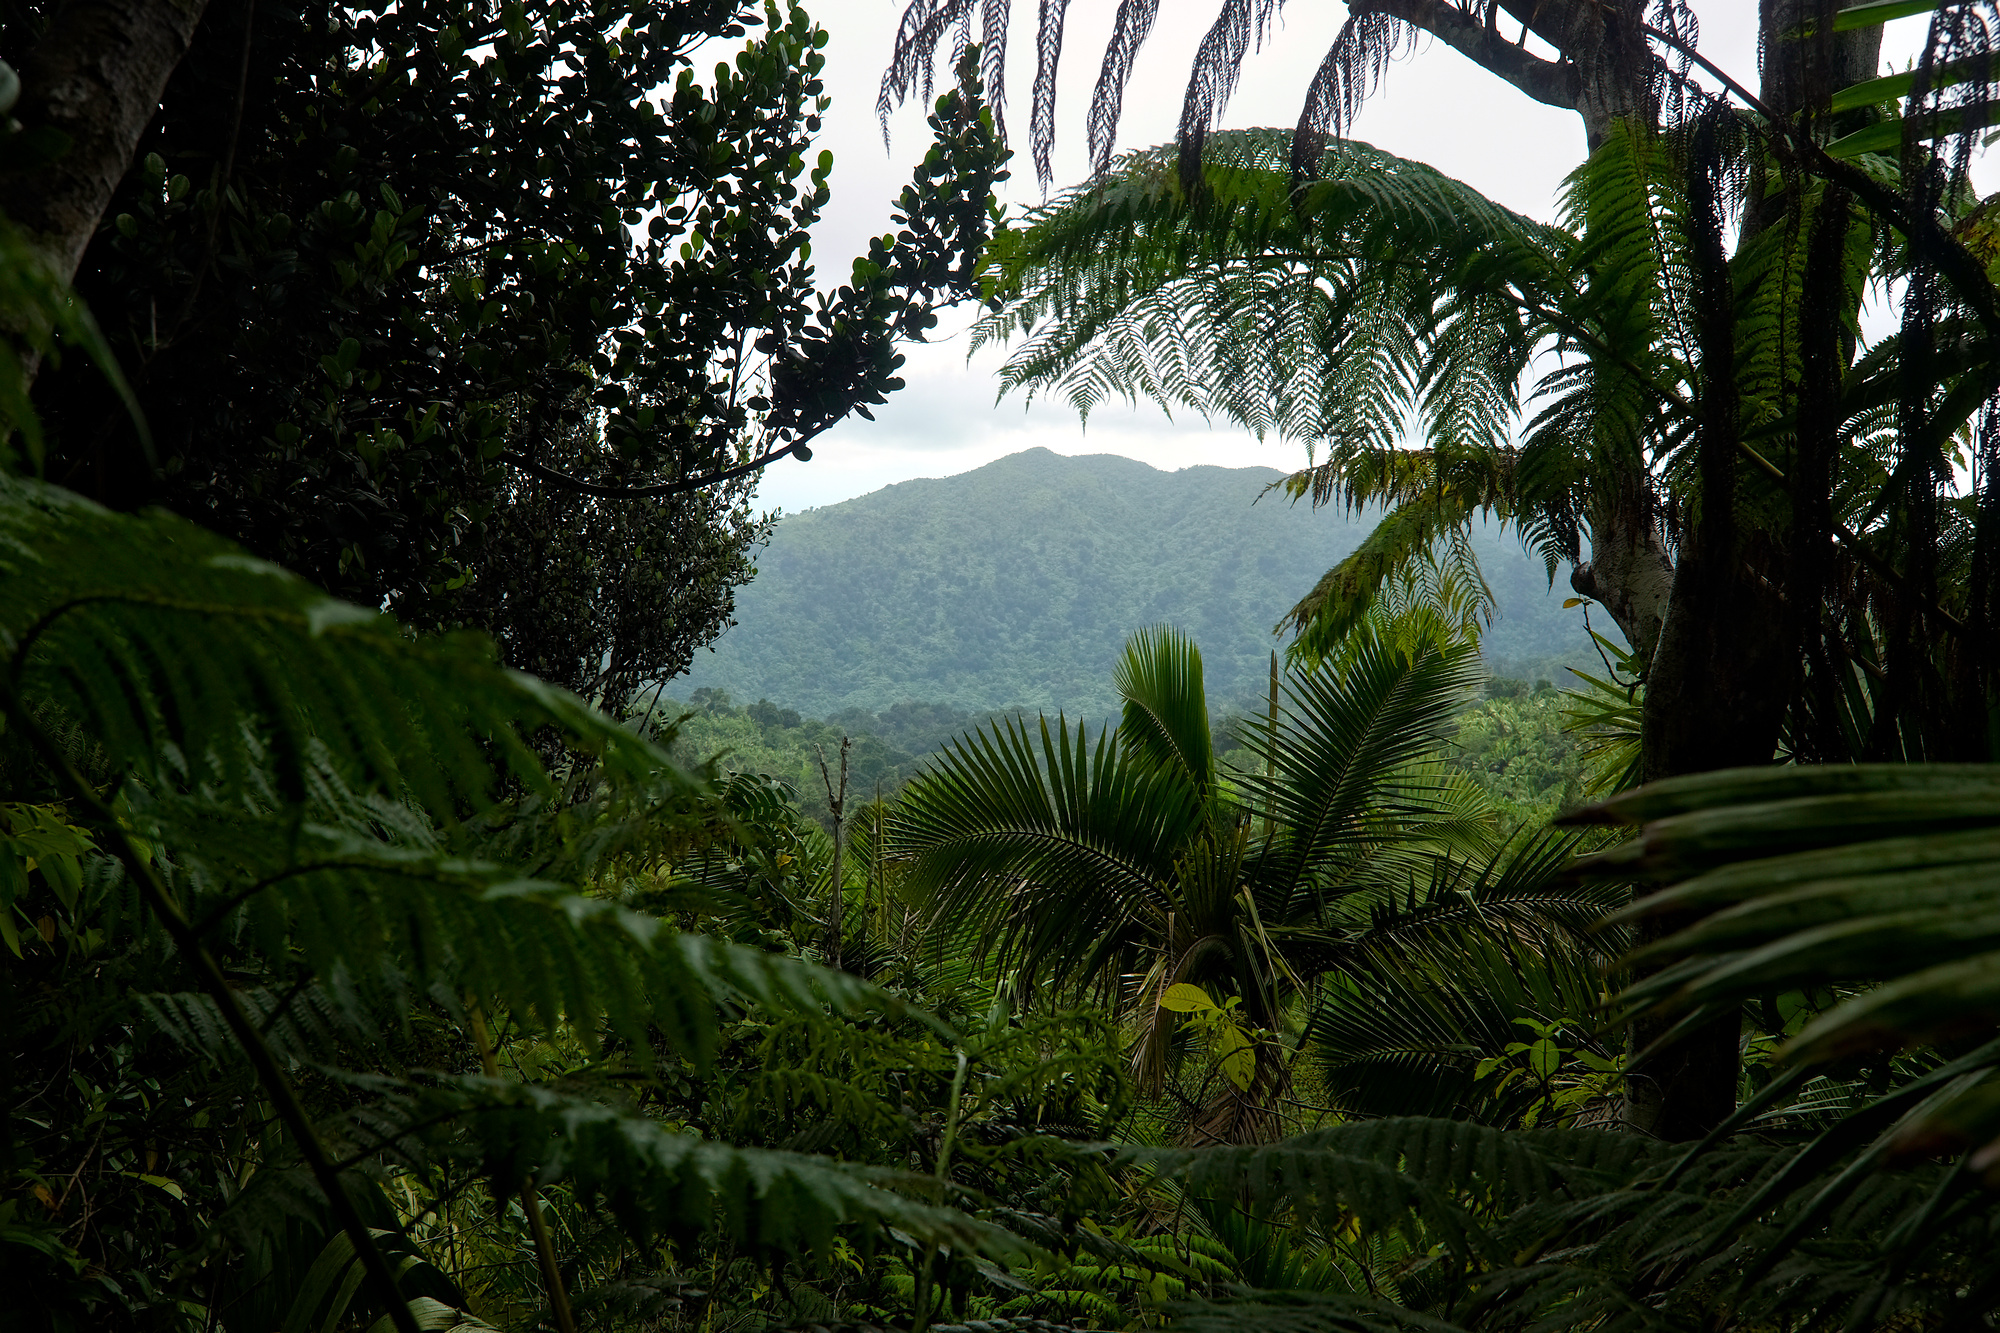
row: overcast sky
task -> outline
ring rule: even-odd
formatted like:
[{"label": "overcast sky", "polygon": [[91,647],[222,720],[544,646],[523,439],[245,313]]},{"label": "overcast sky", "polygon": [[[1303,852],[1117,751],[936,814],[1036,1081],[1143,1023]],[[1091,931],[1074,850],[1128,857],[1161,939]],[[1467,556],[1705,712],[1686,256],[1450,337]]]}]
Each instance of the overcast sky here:
[{"label": "overcast sky", "polygon": [[[1154,407],[1100,406],[1085,428],[1064,404],[995,399],[999,350],[966,359],[968,314],[946,317],[931,345],[907,349],[906,386],[869,422],[854,417],[815,441],[811,463],[782,460],[765,473],[758,504],[791,512],[844,500],[908,478],[953,475],[1037,445],[1065,454],[1117,453],[1169,470],[1194,465],[1296,467],[1304,448],[1189,419],[1169,420]],[[1561,181],[1585,154],[1579,118],[1534,102],[1441,44],[1427,40],[1391,70],[1353,129],[1354,136],[1399,155],[1427,162],[1519,212],[1550,219]],[[833,103],[821,141],[835,153],[831,204],[813,239],[823,281],[839,279],[868,236],[888,230],[891,202],[929,141],[921,110],[912,105],[893,119],[886,153],[873,106],[903,5],[902,0],[817,0],[809,10],[830,33],[826,81]],[[1347,11],[1337,0],[1290,0],[1262,48],[1251,56],[1223,124],[1234,127],[1294,124],[1309,82]],[[1124,104],[1120,150],[1161,144],[1173,138],[1192,55],[1218,9],[1217,0],[1162,0],[1153,36],[1142,50]],[[1075,0],[1070,9],[1057,99],[1056,189],[1087,176],[1083,122],[1115,4],[1110,0]],[[1026,151],[1025,123],[1032,78],[1034,0],[1017,0],[1007,88],[1018,172],[1002,195],[1013,211],[1042,199]],[[1703,53],[1748,86],[1756,85],[1756,0],[1694,0]],[[1885,67],[1904,68],[1924,41],[1919,18],[1892,24],[1884,38]]]}]

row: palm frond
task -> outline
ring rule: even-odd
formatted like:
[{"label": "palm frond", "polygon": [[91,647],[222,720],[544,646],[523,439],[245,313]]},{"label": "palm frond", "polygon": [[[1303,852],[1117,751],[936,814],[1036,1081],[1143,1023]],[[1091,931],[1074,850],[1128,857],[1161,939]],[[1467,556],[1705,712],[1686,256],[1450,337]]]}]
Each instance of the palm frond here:
[{"label": "palm frond", "polygon": [[1041,719],[1038,746],[1026,725],[1008,718],[954,743],[904,791],[888,841],[892,853],[907,865],[905,883],[941,924],[972,918],[993,923],[990,942],[1057,981],[1085,977],[1132,948],[1139,919],[1164,910],[1163,887],[1172,877],[1175,857],[1199,820],[1196,794],[1180,773],[1135,761],[1106,732],[1091,746],[1083,727]]},{"label": "palm frond", "polygon": [[1985,765],[1861,765],[1845,767],[1731,771],[1657,783],[1607,802],[1582,817],[1642,824],[1639,837],[1586,863],[1591,870],[1673,885],[1635,901],[1627,915],[1674,910],[1701,911],[1704,919],[1651,947],[1651,956],[1681,960],[1630,991],[1627,1002],[1705,1003],[1834,982],[1878,984],[1818,1018],[1791,1046],[1796,1059],[1817,1060],[1847,1051],[1935,1039],[2000,1024],[2000,988],[1991,980],[2000,950],[2000,914],[1990,902],[2000,850],[2000,775]]},{"label": "palm frond", "polygon": [[1125,704],[1118,734],[1122,750],[1175,773],[1192,788],[1198,801],[1206,801],[1215,779],[1215,764],[1200,652],[1191,639],[1169,626],[1139,631],[1129,639],[1114,670],[1114,685]]},{"label": "palm frond", "polygon": [[1271,774],[1247,773],[1237,779],[1253,807],[1282,831],[1280,837],[1254,854],[1251,871],[1275,914],[1289,919],[1299,902],[1316,896],[1315,876],[1362,853],[1372,842],[1377,820],[1418,820],[1442,809],[1443,778],[1398,781],[1442,737],[1444,724],[1482,673],[1475,653],[1462,647],[1442,652],[1426,645],[1410,659],[1379,639],[1360,643],[1345,671],[1321,670],[1291,674],[1277,725],[1268,733],[1246,734],[1244,744]]}]

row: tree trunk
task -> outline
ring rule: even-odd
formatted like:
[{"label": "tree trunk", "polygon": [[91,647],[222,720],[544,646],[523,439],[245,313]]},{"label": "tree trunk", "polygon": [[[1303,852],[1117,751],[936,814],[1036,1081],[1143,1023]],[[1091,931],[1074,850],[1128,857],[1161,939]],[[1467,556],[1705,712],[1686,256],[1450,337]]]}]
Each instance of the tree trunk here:
[{"label": "tree trunk", "polygon": [[[1647,682],[1642,729],[1643,780],[1770,762],[1801,675],[1801,653],[1816,627],[1818,578],[1807,566],[1824,553],[1827,462],[1805,447],[1790,461],[1793,519],[1785,532],[1738,530],[1735,493],[1743,463],[1739,456],[1731,279],[1720,241],[1720,209],[1706,165],[1695,162],[1688,194],[1702,223],[1695,297],[1705,373],[1698,426],[1699,514],[1685,543]],[[1839,88],[1874,76],[1879,58],[1880,28],[1837,34],[1831,32],[1832,0],[1762,0],[1763,101],[1782,117],[1802,117],[1823,138],[1833,130],[1830,122],[1814,123],[1815,111]],[[1697,1139],[1721,1123],[1733,1109],[1740,1066],[1740,1018],[1733,1011],[1679,1041],[1648,1063],[1628,1094],[1628,1120],[1665,1140]],[[1798,200],[1763,192],[1767,172],[1757,170],[1739,238],[1739,248],[1768,227],[1785,222]],[[1693,923],[1683,913],[1646,918],[1639,943],[1661,940]],[[1650,1017],[1633,1025],[1634,1054],[1664,1037],[1674,1020]],[[1827,328],[1842,323],[1821,292],[1805,292],[1802,307]],[[1809,264],[1807,283],[1839,283],[1837,264]],[[1799,400],[1802,427],[1813,405]]]},{"label": "tree trunk", "polygon": [[[1840,6],[1827,0],[1762,0],[1760,7],[1761,49],[1764,53],[1759,99],[1776,114],[1787,119],[1804,115],[1820,143],[1861,127],[1875,116],[1872,109],[1863,108],[1831,118],[1814,114],[1836,91],[1875,77],[1879,72],[1882,28],[1875,26],[1830,33],[1831,14]],[[1743,214],[1742,239],[1747,241],[1785,218],[1787,203],[1784,193],[1767,193],[1768,174],[1760,171],[1751,175],[1749,203]],[[1823,38],[1802,40],[1795,35],[1809,27],[1827,32]]]},{"label": "tree trunk", "polygon": [[50,130],[67,140],[67,148],[52,163],[0,175],[0,206],[65,282],[70,280],[163,95],[169,77],[187,51],[208,0],[70,0],[57,13],[45,36],[30,52],[20,72],[23,92],[13,112],[27,133]]},{"label": "tree trunk", "polygon": [[1673,561],[1652,506],[1648,479],[1628,474],[1610,489],[1614,493],[1597,506],[1591,525],[1590,559],[1577,566],[1569,580],[1574,591],[1603,605],[1638,657],[1642,675],[1655,654],[1668,609],[1674,574]]},{"label": "tree trunk", "polygon": [[[23,127],[15,137],[29,145],[34,156],[51,155],[38,165],[0,173],[0,215],[17,227],[54,276],[68,285],[159,103],[170,75],[187,51],[208,0],[71,0],[60,9],[20,70],[21,94],[11,113]],[[24,389],[33,388],[42,354],[29,345],[19,352]]]},{"label": "tree trunk", "polygon": [[839,748],[838,779],[836,783],[822,750],[817,757],[826,788],[833,825],[832,885],[826,926],[828,954],[832,968],[839,969],[843,966],[842,949],[844,929],[844,844],[845,830],[844,811],[851,740],[843,734]]}]

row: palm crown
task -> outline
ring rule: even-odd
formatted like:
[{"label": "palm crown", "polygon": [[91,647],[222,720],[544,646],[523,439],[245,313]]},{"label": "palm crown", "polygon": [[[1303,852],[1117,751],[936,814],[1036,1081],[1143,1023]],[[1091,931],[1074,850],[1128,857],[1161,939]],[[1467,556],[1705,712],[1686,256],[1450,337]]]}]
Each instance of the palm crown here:
[{"label": "palm crown", "polygon": [[[1242,738],[1265,772],[1232,774],[1217,766],[1197,647],[1178,631],[1157,628],[1133,636],[1117,669],[1124,717],[1095,736],[1064,719],[999,723],[961,740],[907,790],[890,837],[937,929],[974,932],[1023,986],[1120,991],[1134,1023],[1133,1066],[1142,1083],[1157,1087],[1165,1073],[1171,1019],[1160,1003],[1171,986],[1193,984],[1224,994],[1256,1030],[1275,1031],[1299,987],[1301,959],[1324,940],[1330,903],[1437,849],[1479,840],[1491,820],[1475,793],[1424,759],[1479,671],[1475,649],[1463,642],[1429,640],[1398,646],[1388,634],[1370,634],[1338,665],[1292,673],[1271,727]],[[1248,1106],[1219,1109],[1218,1135],[1260,1134],[1261,1115]],[[1264,1053],[1255,1078],[1262,1089],[1280,1077],[1274,1054]]]}]

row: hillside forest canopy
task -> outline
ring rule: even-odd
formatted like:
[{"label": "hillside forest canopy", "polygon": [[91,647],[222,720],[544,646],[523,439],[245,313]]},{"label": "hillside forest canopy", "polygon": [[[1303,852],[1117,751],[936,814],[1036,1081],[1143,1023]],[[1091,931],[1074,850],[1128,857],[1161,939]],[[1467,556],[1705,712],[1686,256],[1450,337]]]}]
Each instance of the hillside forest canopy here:
[{"label": "hillside forest canopy", "polygon": [[[10,0],[0,10],[0,1030],[0,1258],[9,1328],[254,1333],[462,1330],[1433,1333],[1984,1329],[2000,1316],[2000,642],[2000,232],[1969,168],[1992,114],[2000,9],[1992,0],[1760,0],[1760,68],[1717,66],[1681,0],[1353,0],[1289,130],[1222,128],[1230,89],[1280,0],[1221,0],[1195,56],[1176,142],[1115,154],[1122,97],[1159,7],[1117,0],[1084,125],[1095,174],[1051,180],[1066,4],[907,0],[882,99],[922,103],[928,134],[882,235],[822,266],[809,230],[828,202],[824,32],[801,6],[710,0],[407,0],[304,7],[281,0]],[[770,526],[753,505],[758,472],[901,391],[902,352],[961,302],[1008,355],[1001,391],[1189,407],[1298,447],[1277,497],[1368,524],[1331,569],[1301,561],[1261,693],[1211,688],[1244,649],[1212,626],[1120,626],[1095,713],[886,701],[845,712],[666,686],[724,627]],[[1588,146],[1548,223],[1346,134],[1399,52],[1427,37],[1525,97],[1579,116]],[[1497,606],[1477,533],[1510,533],[1600,626],[1564,680],[1496,678],[1484,657]],[[998,206],[1014,143],[1054,194],[1021,216]],[[1882,70],[1881,24],[1914,17],[1928,35],[1909,69]],[[1006,100],[1010,45],[1037,72],[1025,117]]]},{"label": "hillside forest canopy", "polygon": [[[1254,711],[1267,699],[1273,625],[1296,603],[1314,575],[1356,552],[1383,517],[1379,506],[1351,514],[1312,508],[1272,487],[1287,475],[1273,468],[1200,466],[1168,472],[1113,455],[1062,456],[1037,447],[956,476],[901,482],[864,496],[783,516],[756,557],[758,575],[737,597],[734,626],[666,687],[672,697],[717,687],[747,702],[764,695],[816,716],[919,700],[966,710],[1060,711],[1095,721],[1116,717],[1120,706],[1108,672],[1131,629],[1166,622],[1202,643],[1208,694],[1223,710]],[[1594,627],[1624,646],[1614,621],[1551,583],[1545,560],[1524,549],[1515,531],[1487,519],[1469,526],[1464,548],[1493,602],[1479,641],[1492,671],[1509,677],[1574,682],[1565,665],[1603,667],[1588,633]]]}]

